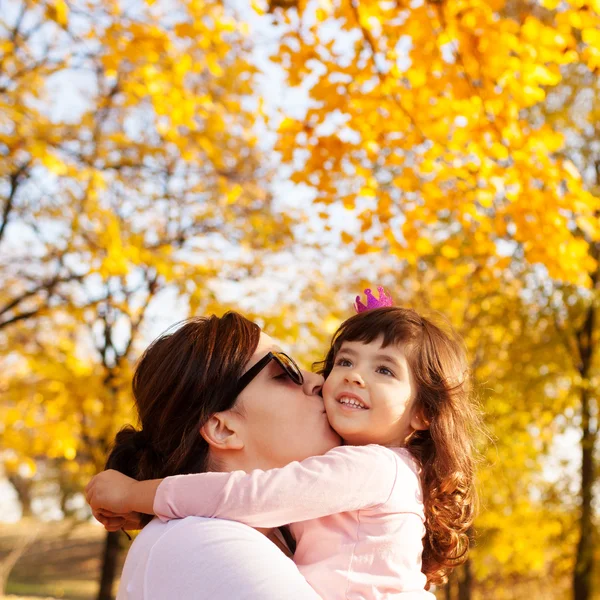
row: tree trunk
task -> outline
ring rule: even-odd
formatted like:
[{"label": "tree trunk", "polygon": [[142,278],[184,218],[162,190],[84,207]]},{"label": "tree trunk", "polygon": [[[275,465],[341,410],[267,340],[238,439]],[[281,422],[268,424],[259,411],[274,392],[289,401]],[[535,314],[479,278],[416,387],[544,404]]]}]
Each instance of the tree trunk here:
[{"label": "tree trunk", "polygon": [[444,587],[443,593],[444,595],[444,600],[458,600],[459,596],[459,589],[461,573],[461,567],[457,567],[451,571],[448,577],[448,581]]},{"label": "tree trunk", "polygon": [[444,596],[445,600],[452,600],[452,587],[450,579],[445,586],[444,592]]},{"label": "tree trunk", "polygon": [[32,491],[33,483],[31,479],[25,478],[17,474],[10,474],[7,478],[17,493],[22,512],[21,518],[28,518],[33,516],[32,509]]},{"label": "tree trunk", "polygon": [[[573,600],[591,600],[593,593],[594,543],[592,534],[593,528],[593,488],[595,467],[594,456],[597,434],[597,424],[592,422],[596,413],[597,405],[590,379],[595,347],[594,338],[596,333],[596,308],[593,301],[587,311],[586,317],[581,329],[576,332],[576,341],[580,358],[579,372],[581,379],[581,427],[582,431],[581,442],[582,455],[581,472],[581,513],[579,527],[579,535],[573,579]],[[600,267],[592,276],[592,290],[598,290]],[[593,245],[591,254],[597,261],[600,253],[598,245]]]},{"label": "tree trunk", "polygon": [[105,539],[104,551],[102,568],[100,580],[100,585],[97,600],[113,600],[113,591],[114,583],[117,573],[117,568],[120,551],[120,531],[115,532],[108,532]]},{"label": "tree trunk", "polygon": [[573,580],[573,588],[574,600],[590,600],[592,596],[592,579],[594,546],[592,535],[593,521],[592,503],[593,499],[592,492],[594,468],[594,452],[596,433],[590,429],[590,399],[588,389],[583,389],[581,394],[582,416],[582,436],[581,441],[582,453],[581,476],[581,514],[579,528],[580,538],[577,546],[576,559]]},{"label": "tree trunk", "polygon": [[472,582],[473,580],[471,566],[471,561],[469,558],[462,566],[460,569],[460,573],[458,583],[458,600],[471,600],[472,596]]}]

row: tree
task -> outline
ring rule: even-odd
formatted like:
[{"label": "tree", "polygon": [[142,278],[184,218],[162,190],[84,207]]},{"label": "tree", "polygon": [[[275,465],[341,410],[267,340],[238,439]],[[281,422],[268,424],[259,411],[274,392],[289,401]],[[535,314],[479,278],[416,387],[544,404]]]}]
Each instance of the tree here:
[{"label": "tree", "polygon": [[[574,600],[586,600],[593,595],[593,575],[595,560],[594,518],[593,509],[597,462],[597,427],[595,420],[600,390],[597,379],[599,366],[598,345],[600,330],[598,307],[600,299],[600,269],[598,265],[600,246],[596,233],[600,220],[600,209],[596,209],[592,222],[581,222],[574,229],[575,233],[586,246],[588,254],[596,263],[596,267],[588,271],[590,283],[589,288],[556,281],[550,286],[546,285],[541,295],[545,298],[545,312],[555,325],[558,335],[570,358],[568,365],[573,394],[578,400],[580,421],[574,425],[581,430],[581,448],[579,537],[573,576]],[[585,186],[596,195],[600,195],[600,151],[596,141],[600,132],[597,116],[600,109],[600,87],[597,76],[581,65],[572,65],[565,73],[562,84],[549,98],[547,105],[534,112],[534,118],[543,118],[564,135],[565,143],[561,153],[566,156],[577,166]],[[583,42],[593,40],[593,33],[585,29],[581,35]]]}]

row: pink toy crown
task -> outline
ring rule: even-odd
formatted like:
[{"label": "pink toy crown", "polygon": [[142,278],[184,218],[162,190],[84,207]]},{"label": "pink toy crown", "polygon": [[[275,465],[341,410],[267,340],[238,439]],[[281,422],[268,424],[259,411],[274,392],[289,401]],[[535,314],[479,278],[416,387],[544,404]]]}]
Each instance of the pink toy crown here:
[{"label": "pink toy crown", "polygon": [[378,286],[377,289],[379,293],[379,299],[375,298],[370,289],[365,289],[364,292],[367,298],[367,302],[366,307],[361,301],[359,296],[356,297],[355,307],[357,314],[368,310],[385,307],[389,307],[393,306],[393,301],[390,295],[386,293],[382,286]]}]

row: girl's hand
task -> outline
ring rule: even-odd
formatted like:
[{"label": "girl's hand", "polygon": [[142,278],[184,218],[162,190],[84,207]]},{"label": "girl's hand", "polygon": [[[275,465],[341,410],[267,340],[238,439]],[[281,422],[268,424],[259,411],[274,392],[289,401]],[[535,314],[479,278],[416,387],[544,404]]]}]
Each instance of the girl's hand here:
[{"label": "girl's hand", "polygon": [[153,507],[156,492],[162,479],[138,481],[115,470],[109,469],[94,476],[85,488],[86,499],[95,515],[101,510],[106,519],[119,517],[125,519],[126,524],[130,521],[134,523],[139,522],[138,517],[130,517],[131,513],[154,514]]},{"label": "girl's hand", "polygon": [[93,516],[104,526],[107,531],[130,530],[138,530],[142,529],[143,525],[142,519],[143,515],[137,512],[133,512],[123,515],[121,515],[102,509],[92,510]]},{"label": "girl's hand", "polygon": [[136,493],[136,487],[139,482],[115,470],[107,470],[94,476],[85,488],[86,499],[94,514],[99,511],[103,511],[104,516],[112,513],[114,517],[119,517],[123,518],[135,509],[134,505]]}]

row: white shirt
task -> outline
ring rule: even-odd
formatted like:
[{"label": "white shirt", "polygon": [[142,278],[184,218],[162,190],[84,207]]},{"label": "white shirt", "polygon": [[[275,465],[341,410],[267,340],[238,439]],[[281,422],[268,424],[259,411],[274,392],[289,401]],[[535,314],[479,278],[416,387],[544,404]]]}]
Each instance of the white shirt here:
[{"label": "white shirt", "polygon": [[261,533],[243,524],[227,520],[189,517],[184,519],[163,523],[156,518],[146,526],[133,542],[126,559],[116,600],[321,600],[299,572],[295,564]]}]

